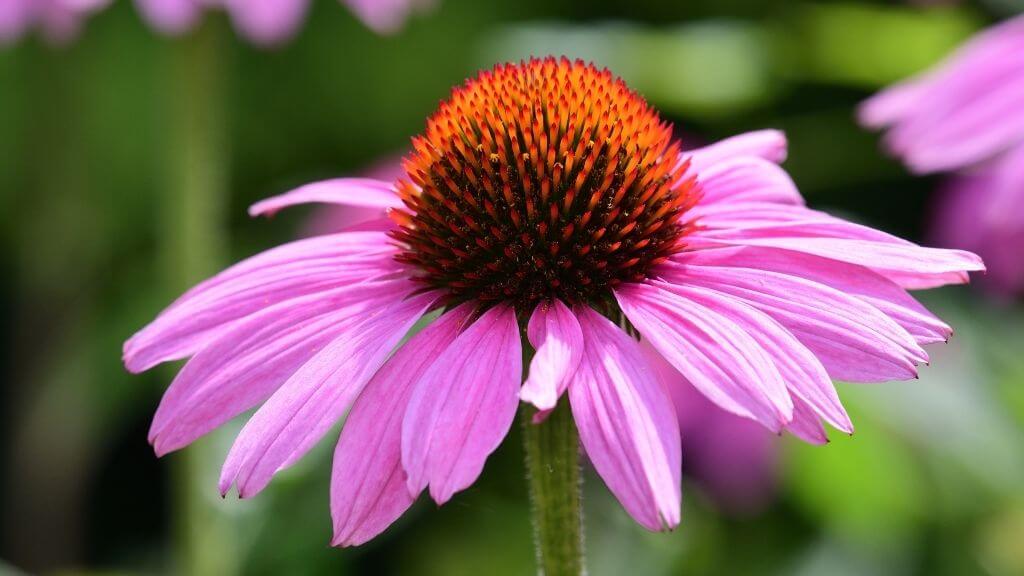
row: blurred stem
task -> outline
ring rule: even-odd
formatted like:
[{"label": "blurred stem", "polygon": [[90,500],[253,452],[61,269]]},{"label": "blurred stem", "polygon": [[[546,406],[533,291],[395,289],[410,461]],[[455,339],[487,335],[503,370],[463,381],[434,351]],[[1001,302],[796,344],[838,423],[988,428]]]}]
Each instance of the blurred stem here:
[{"label": "blurred stem", "polygon": [[[162,205],[164,247],[170,286],[177,294],[216,271],[222,262],[225,249],[223,214],[227,195],[224,63],[221,36],[215,24],[207,23],[198,32],[183,40],[169,45],[167,105],[166,151],[168,178]],[[230,520],[214,505],[221,500],[215,496],[216,477],[214,447],[209,441],[201,441],[179,454],[174,483],[177,560],[180,573],[230,575],[238,571]]]},{"label": "blurred stem", "polygon": [[578,435],[567,400],[563,399],[546,420],[539,424],[533,424],[532,419],[536,411],[525,407],[521,412],[530,495],[539,573],[545,576],[578,576],[584,573],[583,562],[583,539]]}]

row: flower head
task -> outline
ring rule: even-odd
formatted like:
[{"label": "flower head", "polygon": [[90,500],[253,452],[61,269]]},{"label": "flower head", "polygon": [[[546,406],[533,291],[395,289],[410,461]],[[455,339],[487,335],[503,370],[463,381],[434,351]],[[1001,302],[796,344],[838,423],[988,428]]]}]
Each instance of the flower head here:
[{"label": "flower head", "polygon": [[[508,431],[521,399],[548,412],[566,392],[582,443],[595,468],[635,520],[652,530],[674,527],[680,521],[680,436],[670,393],[638,338],[716,406],[778,432],[785,430],[814,443],[826,441],[822,420],[848,433],[853,429],[829,379],[880,381],[913,377],[927,355],[920,345],[946,340],[952,330],[909,296],[905,289],[964,282],[981,261],[967,252],[930,249],[805,208],[793,182],[777,164],[786,156],[785,138],[775,130],[746,134],[697,151],[681,152],[656,114],[618,79],[585,63],[548,59],[496,67],[459,87],[429,122],[398,182],[348,178],[316,183],[252,206],[251,214],[267,214],[298,203],[322,202],[390,210],[390,217],[351,231],[293,242],[243,261],[189,291],[125,344],[125,365],[138,372],[166,360],[191,357],[168,390],[154,419],[150,439],[159,454],[178,449],[247,409],[261,405],[240,433],[225,462],[219,488],[250,497],[264,488],[274,474],[300,458],[348,411],[335,453],[331,502],[336,545],[356,545],[383,531],[426,489],[439,504],[473,483]],[[430,310],[439,317],[400,346],[403,336]],[[535,352],[523,382],[523,336]]]},{"label": "flower head", "polygon": [[420,270],[427,285],[443,289],[455,301],[512,302],[526,310],[541,301],[556,298],[571,304],[599,304],[621,281],[642,281],[653,267],[683,249],[682,238],[690,227],[682,216],[698,199],[693,178],[683,178],[687,165],[676,161],[679,146],[671,141],[671,127],[661,121],[655,111],[609,72],[564,61],[549,60],[497,67],[455,91],[428,122],[425,134],[412,141],[415,151],[405,163],[410,179],[399,181],[398,192],[407,208],[390,212],[400,229],[393,236],[406,248],[398,258]]},{"label": "flower head", "polygon": [[[238,32],[253,43],[264,45],[275,45],[286,41],[294,35],[304,19],[311,0],[134,0],[144,18],[160,31],[173,35],[184,33],[195,25],[205,9],[218,6],[226,11]],[[414,11],[426,9],[432,4],[432,0],[344,0],[344,2],[363,23],[378,33],[385,34],[393,33],[400,29],[408,14]]]}]

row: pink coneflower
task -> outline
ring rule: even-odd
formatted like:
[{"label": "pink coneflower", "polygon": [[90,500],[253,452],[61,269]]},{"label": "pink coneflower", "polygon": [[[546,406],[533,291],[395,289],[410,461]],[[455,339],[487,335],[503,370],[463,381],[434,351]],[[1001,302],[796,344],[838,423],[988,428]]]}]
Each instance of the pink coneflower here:
[{"label": "pink coneflower", "polygon": [[[143,371],[163,361],[191,357],[165,394],[149,436],[158,455],[182,448],[242,412],[260,406],[236,439],[223,468],[219,489],[250,497],[262,490],[276,472],[296,462],[348,411],[335,454],[331,494],[335,545],[358,545],[383,531],[426,489],[439,504],[471,485],[509,430],[522,398],[545,414],[567,398],[583,447],[598,473],[636,521],[653,531],[674,527],[680,520],[680,436],[673,402],[637,340],[643,339],[709,400],[729,412],[819,443],[825,438],[822,420],[846,432],[853,429],[829,378],[872,382],[912,378],[927,355],[920,345],[946,340],[952,331],[905,291],[967,281],[967,272],[984,268],[971,253],[928,248],[806,208],[790,177],[776,164],[786,156],[785,138],[775,130],[745,134],[693,152],[682,152],[655,111],[612,74],[582,63],[549,59],[497,66],[455,89],[414,141],[404,177],[396,182],[346,178],[316,183],[254,205],[251,214],[268,214],[298,203],[320,202],[389,209],[390,229],[346,232],[292,242],[243,261],[189,291],[125,344],[124,361],[131,371]],[[431,311],[440,316],[401,345],[413,325]],[[524,384],[523,343],[534,352]]]},{"label": "pink coneflower", "polygon": [[[274,45],[285,41],[292,37],[304,19],[311,0],[134,0],[145,19],[162,32],[174,35],[182,33],[192,28],[198,21],[205,8],[220,7],[226,10],[238,32],[252,42],[264,45]],[[393,33],[399,30],[410,13],[423,10],[432,5],[433,0],[343,0],[344,4],[368,27],[381,34]]]},{"label": "pink coneflower", "polygon": [[1020,292],[1024,287],[1024,258],[1020,258],[1020,247],[1024,245],[1024,74],[1024,15],[1008,20],[977,35],[936,67],[879,93],[861,105],[860,120],[866,127],[889,128],[884,140],[886,147],[917,173],[962,171],[946,185],[936,208],[937,219],[933,223],[932,236],[945,245],[977,250],[989,264],[988,284],[1003,292]]},{"label": "pink coneflower", "polygon": [[[730,414],[711,403],[681,378],[678,372],[648,347],[648,357],[666,383],[675,406],[682,438],[682,450],[687,456],[683,466],[683,474],[692,476],[722,511],[738,515],[755,514],[767,505],[775,493],[778,444],[775,437],[754,421]],[[385,218],[385,211],[379,208],[329,204],[317,208],[302,228],[305,237],[343,232]],[[399,155],[379,161],[361,173],[362,177],[395,182],[406,175]]]},{"label": "pink coneflower", "polygon": [[40,29],[45,40],[57,44],[68,42],[78,34],[83,19],[107,5],[110,0],[3,0],[0,4],[0,44],[15,41],[32,28]]}]

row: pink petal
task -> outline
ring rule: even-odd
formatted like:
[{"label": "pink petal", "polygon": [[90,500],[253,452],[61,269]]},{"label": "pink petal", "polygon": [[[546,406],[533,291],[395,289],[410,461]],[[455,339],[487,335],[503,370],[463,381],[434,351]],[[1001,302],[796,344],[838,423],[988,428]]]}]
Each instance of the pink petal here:
[{"label": "pink petal", "polygon": [[577,313],[584,337],[584,357],[569,389],[571,408],[586,453],[599,474],[627,511],[638,523],[653,531],[671,529],[679,525],[681,510],[681,454],[678,422],[669,396],[646,361],[638,343],[604,317],[588,308],[580,308]]},{"label": "pink petal", "polygon": [[778,431],[791,419],[792,403],[781,375],[769,356],[759,344],[740,327],[718,312],[681,296],[653,286],[641,284],[626,284],[614,292],[624,314],[652,346],[710,400],[729,412],[757,420],[773,431]]},{"label": "pink petal", "polygon": [[385,209],[390,208],[399,208],[404,206],[393,188],[393,183],[365,178],[341,178],[308,184],[292,191],[257,202],[249,208],[249,215],[254,216],[264,215],[269,216],[284,208],[300,204],[317,202],[349,206]]},{"label": "pink petal", "polygon": [[294,242],[260,254],[237,264],[191,289],[160,314],[157,319],[134,335],[124,344],[124,362],[129,371],[140,372],[162,362],[192,355],[226,328],[228,324],[276,303],[308,294],[353,284],[399,270],[392,256],[396,249],[387,244],[383,232],[370,233],[347,233]]},{"label": "pink petal", "polygon": [[835,227],[836,220],[824,213],[795,206],[777,203],[745,201],[728,201],[709,203],[703,201],[685,214],[697,221],[700,227],[700,235],[698,239],[707,238],[712,242],[716,238],[745,237],[773,227],[801,225],[802,226]]},{"label": "pink petal", "polygon": [[150,429],[150,440],[159,455],[181,448],[239,414],[263,401],[324,345],[339,335],[352,317],[369,313],[393,300],[401,299],[415,288],[411,281],[402,280],[380,283],[371,283],[310,295],[270,307],[234,325],[190,360],[176,377],[164,396]]},{"label": "pink petal", "polygon": [[408,476],[407,486],[411,494],[416,494],[429,484],[431,495],[438,504],[444,504],[454,493],[471,485],[481,473],[486,458],[496,449],[511,427],[516,411],[521,380],[521,344],[515,313],[511,307],[500,305],[490,309],[462,333],[437,359],[415,386],[402,426],[402,462]]},{"label": "pink petal", "polygon": [[925,78],[907,80],[878,93],[862,103],[858,110],[858,119],[861,125],[871,128],[881,128],[891,124],[913,110],[920,105],[921,99],[930,87]]},{"label": "pink petal", "polygon": [[861,299],[878,309],[898,323],[912,335],[919,344],[924,344],[947,340],[952,333],[952,329],[909,295],[904,289],[868,268],[797,252],[757,247],[742,247],[692,251],[679,256],[676,260],[681,263],[708,266],[721,266],[760,269],[796,276],[822,284]]},{"label": "pink petal", "polygon": [[[909,241],[867,226],[833,217],[823,212],[796,205],[769,204],[762,202],[745,202],[718,206],[699,206],[704,211],[715,218],[702,218],[702,228],[696,238],[687,238],[699,245],[700,240],[725,238],[732,239],[765,238],[835,238],[864,240],[903,246],[916,246]],[[739,206],[743,210],[735,210],[730,219],[729,207]]]},{"label": "pink petal", "polygon": [[537,305],[528,324],[528,337],[536,352],[530,364],[529,375],[520,392],[520,397],[522,401],[534,404],[539,410],[550,410],[554,408],[558,399],[565,390],[579,364],[582,354],[582,334],[577,320],[569,308],[559,300],[555,299],[551,303],[543,302]]},{"label": "pink petal", "polygon": [[723,160],[696,172],[703,196],[700,205],[722,203],[747,202],[772,203],[801,205],[805,202],[788,173],[777,165],[765,159],[753,156],[742,156]]},{"label": "pink petal", "polygon": [[[818,417],[814,410],[798,398],[794,398],[794,410],[793,419],[787,427],[787,430],[802,440],[809,443],[819,445],[828,443],[828,439],[827,434]],[[846,432],[852,433],[852,428]]]},{"label": "pink petal", "polygon": [[911,378],[916,376],[915,363],[927,361],[927,355],[907,332],[880,311],[861,300],[827,286],[794,276],[759,270],[741,268],[682,266],[666,265],[663,276],[673,284],[704,286],[742,299],[781,323],[819,358],[832,378],[852,381],[869,382]]},{"label": "pink petal", "polygon": [[331,488],[331,509],[334,527],[333,546],[352,546],[362,544],[385,530],[412,504],[415,498],[407,489],[405,473],[401,465],[401,438],[402,422],[415,384],[433,362],[455,339],[472,310],[472,304],[465,304],[444,314],[401,347],[384,365],[371,380],[356,401],[344,425],[335,451]]},{"label": "pink petal", "polygon": [[872,229],[836,219],[813,222],[798,222],[708,233],[699,232],[690,235],[687,240],[694,247],[733,246],[758,246],[795,251],[868,267],[906,289],[920,289],[967,281],[967,271],[984,271],[984,265],[977,255],[964,251],[922,247]]},{"label": "pink petal", "polygon": [[427,293],[396,302],[376,312],[371,312],[343,321],[344,328],[340,335],[321,349],[285,382],[255,414],[239,434],[224,464],[219,485],[222,494],[228,491],[232,483],[237,483],[240,497],[250,497],[263,489],[277,471],[293,463],[312,447],[341,416],[405,334],[437,298],[435,293]]},{"label": "pink petal", "polygon": [[777,164],[784,162],[787,155],[787,140],[785,134],[778,130],[767,129],[742,134],[725,139],[705,147],[686,152],[681,155],[683,159],[689,158],[691,165],[691,170],[700,174],[715,164],[740,157],[758,157]]},{"label": "pink petal", "polygon": [[[827,373],[819,360],[785,328],[766,314],[735,298],[718,291],[686,285],[678,285],[664,288],[716,311],[733,322],[756,341],[771,358],[786,384],[791,396],[805,402],[812,411],[840,430],[850,433],[854,430],[849,417],[842,405]],[[664,286],[659,281],[653,285]]]}]

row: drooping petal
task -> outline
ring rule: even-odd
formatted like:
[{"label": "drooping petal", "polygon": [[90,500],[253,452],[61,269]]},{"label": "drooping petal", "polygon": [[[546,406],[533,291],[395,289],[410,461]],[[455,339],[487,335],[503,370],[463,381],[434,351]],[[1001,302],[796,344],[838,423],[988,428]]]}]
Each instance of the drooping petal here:
[{"label": "drooping petal", "polygon": [[787,426],[787,430],[802,440],[811,444],[821,445],[827,443],[828,439],[826,431],[820,422],[818,414],[809,406],[798,398],[794,398],[794,409],[793,420]]},{"label": "drooping petal", "polygon": [[680,296],[657,287],[641,284],[626,284],[614,292],[623,312],[646,340],[699,390],[720,407],[735,414],[757,420],[773,431],[778,431],[791,419],[792,403],[782,376],[764,349],[740,327],[718,312]]},{"label": "drooping petal", "polygon": [[770,357],[781,375],[792,397],[798,398],[807,404],[811,410],[837,428],[845,432],[852,432],[853,427],[849,417],[841,403],[826,370],[812,352],[797,340],[795,336],[768,315],[733,297],[718,291],[687,285],[669,286],[658,281],[655,284],[714,310],[726,317],[754,339]]},{"label": "drooping petal", "polygon": [[788,146],[785,134],[778,130],[767,129],[742,134],[722,140],[711,145],[682,154],[682,158],[689,158],[691,169],[699,174],[718,163],[740,157],[759,157],[774,163],[779,164],[786,160]]},{"label": "drooping petal", "polygon": [[333,546],[354,546],[364,543],[383,531],[411,505],[415,498],[408,489],[404,470],[401,464],[401,437],[402,423],[415,383],[454,340],[472,310],[472,304],[465,304],[444,314],[401,347],[384,365],[371,380],[356,401],[344,425],[335,451],[331,485],[331,507],[334,529]]},{"label": "drooping petal", "polygon": [[542,411],[554,409],[558,399],[565,390],[579,364],[582,355],[583,339],[579,324],[571,310],[559,300],[555,299],[551,303],[543,302],[536,307],[529,321],[527,333],[529,340],[536,352],[530,364],[529,374],[520,392],[521,400],[532,404]]},{"label": "drooping petal", "polygon": [[704,286],[740,298],[766,313],[783,325],[818,357],[832,378],[862,382],[871,382],[913,378],[916,374],[915,363],[927,361],[927,355],[909,333],[877,309],[859,299],[821,284],[793,276],[761,270],[738,268],[669,265],[664,266],[664,277],[672,283]]},{"label": "drooping petal", "polygon": [[724,266],[766,270],[799,277],[816,282],[857,297],[878,309],[898,323],[912,335],[919,344],[933,343],[947,340],[952,333],[952,329],[918,302],[902,288],[869,268],[799,252],[759,247],[730,248],[699,250],[682,254],[674,260],[681,263],[708,266]]},{"label": "drooping petal", "polygon": [[387,282],[372,282],[297,298],[268,308],[234,325],[192,358],[178,374],[164,395],[151,426],[149,437],[157,453],[161,455],[184,446],[267,398],[324,345],[342,333],[350,320],[401,299],[416,287],[409,280],[394,280]]},{"label": "drooping petal", "polygon": [[410,297],[377,311],[347,320],[341,334],[321,349],[285,382],[254,415],[239,434],[224,464],[219,485],[223,494],[236,482],[240,497],[250,497],[263,489],[278,470],[293,463],[313,446],[341,416],[405,334],[437,298],[436,294],[428,293]]},{"label": "drooping petal", "polygon": [[645,359],[638,343],[609,321],[589,308],[576,310],[584,337],[584,357],[569,387],[570,403],[581,441],[596,470],[630,515],[643,526],[654,531],[674,528],[680,522],[681,504],[681,453],[678,423],[670,397]]},{"label": "drooping petal", "polygon": [[512,425],[516,411],[522,371],[521,344],[514,309],[501,304],[487,311],[458,337],[426,372],[416,385],[402,426],[402,462],[408,476],[409,493],[416,494],[428,485],[435,501],[442,505],[455,493],[471,485],[479,475],[486,459],[497,447]]},{"label": "drooping petal", "polygon": [[284,208],[304,203],[324,203],[358,207],[386,209],[402,207],[402,203],[395,191],[392,183],[368,178],[341,178],[307,184],[284,194],[263,200],[252,205],[249,209],[250,216],[272,215]]},{"label": "drooping petal", "polygon": [[237,264],[192,288],[161,313],[155,320],[130,338],[124,345],[124,363],[131,372],[140,372],[162,362],[190,356],[212,339],[230,323],[279,302],[313,293],[353,284],[397,271],[397,265],[392,257],[396,248],[387,244],[385,234],[380,232],[352,232],[298,241],[264,252]]}]

